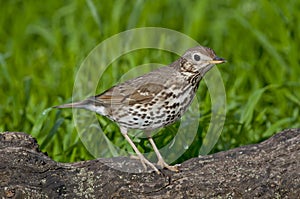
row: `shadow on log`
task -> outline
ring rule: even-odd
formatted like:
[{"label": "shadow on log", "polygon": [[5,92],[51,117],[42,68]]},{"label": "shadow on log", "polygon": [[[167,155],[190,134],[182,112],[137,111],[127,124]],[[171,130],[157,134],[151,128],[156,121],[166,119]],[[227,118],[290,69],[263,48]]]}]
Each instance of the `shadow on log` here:
[{"label": "shadow on log", "polygon": [[34,138],[24,133],[8,132],[0,134],[0,198],[7,198],[125,198],[261,198],[299,198],[300,194],[300,129],[289,129],[275,135],[269,139],[259,144],[245,146],[231,150],[188,160],[182,164],[180,172],[174,173],[164,170],[162,175],[158,175],[154,172],[140,173],[131,173],[113,169],[119,167],[138,170],[142,168],[139,162],[125,157],[105,159],[100,159],[75,163],[57,163],[38,150],[38,146]]}]

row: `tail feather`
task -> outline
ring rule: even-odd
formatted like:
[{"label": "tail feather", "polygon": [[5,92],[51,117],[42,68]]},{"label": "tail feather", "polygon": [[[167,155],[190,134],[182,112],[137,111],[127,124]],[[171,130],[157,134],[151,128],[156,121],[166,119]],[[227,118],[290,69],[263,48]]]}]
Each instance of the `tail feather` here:
[{"label": "tail feather", "polygon": [[72,103],[64,104],[56,106],[53,107],[56,108],[77,108],[86,109],[97,113],[101,115],[105,116],[107,115],[107,111],[105,107],[100,104],[101,103],[96,104],[97,102],[92,98],[88,98],[88,99],[81,101]]},{"label": "tail feather", "polygon": [[53,107],[55,108],[86,108],[87,104],[88,104],[87,100],[83,100],[85,101],[81,101],[72,103],[64,104],[56,106]]}]

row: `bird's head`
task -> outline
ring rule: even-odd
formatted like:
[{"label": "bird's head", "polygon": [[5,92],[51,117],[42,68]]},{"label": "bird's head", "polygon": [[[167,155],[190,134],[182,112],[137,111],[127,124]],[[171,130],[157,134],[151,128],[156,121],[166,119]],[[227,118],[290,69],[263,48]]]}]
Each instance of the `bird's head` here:
[{"label": "bird's head", "polygon": [[182,55],[181,60],[181,66],[180,70],[183,71],[195,73],[200,73],[202,77],[207,71],[208,71],[216,64],[218,64],[226,62],[226,60],[217,56],[213,50],[207,47],[199,46],[189,49]]}]

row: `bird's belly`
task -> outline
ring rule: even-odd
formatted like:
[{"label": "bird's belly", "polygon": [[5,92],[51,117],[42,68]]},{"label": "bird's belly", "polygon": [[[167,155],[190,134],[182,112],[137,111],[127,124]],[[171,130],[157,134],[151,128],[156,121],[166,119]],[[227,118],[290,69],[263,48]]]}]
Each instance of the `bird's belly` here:
[{"label": "bird's belly", "polygon": [[[131,106],[125,105],[116,110],[111,119],[115,121],[120,125],[126,128],[134,129],[149,130],[153,130],[165,126],[174,122],[178,119],[183,115],[194,98],[195,94],[192,88],[188,88],[184,90],[177,92],[173,90],[172,95],[168,94],[165,95],[169,97],[164,98],[164,97],[159,95],[154,98],[146,104],[135,104]],[[121,111],[124,114],[120,114]]]}]

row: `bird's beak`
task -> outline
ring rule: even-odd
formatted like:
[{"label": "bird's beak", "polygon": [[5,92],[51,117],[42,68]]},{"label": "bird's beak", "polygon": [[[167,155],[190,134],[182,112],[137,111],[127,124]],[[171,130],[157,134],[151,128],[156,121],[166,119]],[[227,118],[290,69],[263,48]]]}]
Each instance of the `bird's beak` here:
[{"label": "bird's beak", "polygon": [[212,60],[208,62],[212,64],[218,64],[226,62],[226,60],[224,58],[216,57]]}]

